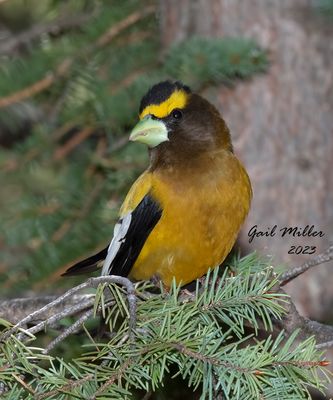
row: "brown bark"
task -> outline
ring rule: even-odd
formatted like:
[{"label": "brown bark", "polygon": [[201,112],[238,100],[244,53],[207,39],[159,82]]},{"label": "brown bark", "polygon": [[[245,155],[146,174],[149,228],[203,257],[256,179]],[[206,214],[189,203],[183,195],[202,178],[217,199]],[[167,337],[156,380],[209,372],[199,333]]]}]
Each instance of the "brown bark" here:
[{"label": "brown bark", "polygon": [[[255,77],[252,81],[238,83],[234,89],[220,87],[217,92],[206,93],[219,107],[231,129],[235,150],[247,167],[254,188],[254,198],[251,212],[241,235],[241,243],[247,251],[257,249],[260,253],[274,255],[274,264],[284,263],[291,266],[300,264],[312,255],[288,255],[290,245],[316,246],[316,255],[324,250],[333,240],[333,176],[331,170],[333,166],[333,61],[333,21],[313,7],[313,2],[306,0],[249,0],[209,0],[160,1],[162,42],[166,49],[171,44],[196,34],[212,37],[239,36],[253,39],[268,51],[271,65],[267,74]],[[333,317],[333,276],[330,272],[333,265],[330,263],[306,274],[286,287],[296,301],[301,312],[316,319],[329,319]],[[316,231],[322,230],[325,237],[281,237],[279,229],[286,226],[301,227],[314,225]],[[247,233],[255,223],[261,231],[278,224],[277,232],[274,237],[257,238],[249,245]]]}]

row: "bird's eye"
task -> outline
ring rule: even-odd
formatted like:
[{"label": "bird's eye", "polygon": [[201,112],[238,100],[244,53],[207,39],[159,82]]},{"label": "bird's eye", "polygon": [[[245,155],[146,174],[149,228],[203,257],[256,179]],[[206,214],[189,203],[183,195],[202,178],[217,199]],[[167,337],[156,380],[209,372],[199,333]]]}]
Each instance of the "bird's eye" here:
[{"label": "bird's eye", "polygon": [[181,111],[178,109],[176,109],[172,111],[172,117],[175,119],[181,119],[183,115]]}]

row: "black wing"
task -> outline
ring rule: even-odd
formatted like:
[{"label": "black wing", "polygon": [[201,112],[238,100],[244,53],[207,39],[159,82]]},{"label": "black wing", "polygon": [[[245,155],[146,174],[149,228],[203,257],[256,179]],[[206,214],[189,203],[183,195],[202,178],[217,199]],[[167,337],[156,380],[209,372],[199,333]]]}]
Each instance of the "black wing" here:
[{"label": "black wing", "polygon": [[110,245],[96,254],[88,258],[77,263],[68,269],[63,275],[74,275],[94,271],[99,268],[100,264],[104,260],[102,275],[106,275],[110,274],[124,276],[128,275],[138,256],[147,238],[161,217],[162,211],[158,203],[148,193],[133,211],[127,214],[119,220],[114,229],[114,235]]},{"label": "black wing", "polygon": [[103,266],[102,275],[115,274],[113,275],[127,276],[133,266],[143,247],[146,240],[155,226],[161,218],[162,210],[157,202],[148,193],[133,211],[124,216],[119,222],[118,229],[115,229],[115,234],[109,247],[107,256]]},{"label": "black wing", "polygon": [[108,247],[107,247],[102,250],[96,254],[85,259],[75,264],[69,268],[66,272],[61,275],[63,276],[70,276],[88,273],[96,270],[100,268],[102,263],[106,257],[108,252]]}]

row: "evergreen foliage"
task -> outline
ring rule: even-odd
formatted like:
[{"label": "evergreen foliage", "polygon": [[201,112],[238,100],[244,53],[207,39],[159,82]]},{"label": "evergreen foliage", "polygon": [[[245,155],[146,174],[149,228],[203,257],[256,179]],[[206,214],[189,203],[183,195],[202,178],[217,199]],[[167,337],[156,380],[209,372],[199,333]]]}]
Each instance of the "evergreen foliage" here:
[{"label": "evergreen foliage", "polygon": [[[58,278],[70,263],[105,245],[111,236],[121,200],[131,184],[148,163],[146,151],[138,145],[126,146],[128,130],[136,122],[139,100],[149,86],[164,79],[178,79],[200,91],[210,84],[232,84],[264,71],[268,66],[267,54],[251,41],[241,38],[208,39],[197,37],[175,45],[161,56],[155,2],[134,0],[110,1],[11,0],[0,5],[0,23],[8,27],[9,37],[0,43],[0,175],[2,187],[0,194],[1,296],[16,296],[24,292],[57,291],[61,285],[73,285],[74,280]],[[58,334],[59,326],[51,327],[45,335],[30,336],[27,340],[13,336],[0,343],[0,390],[3,399],[85,399],[104,398],[117,399],[136,398],[137,391],[160,390],[170,376],[181,377],[191,389],[202,393],[201,398],[212,399],[219,389],[227,399],[307,399],[309,387],[323,388],[326,381],[316,376],[322,365],[313,339],[299,344],[296,333],[287,340],[282,331],[277,337],[255,338],[262,326],[270,332],[274,320],[283,317],[286,298],[270,291],[277,282],[268,264],[251,255],[234,261],[219,279],[217,269],[207,278],[203,288],[198,286],[193,297],[185,297],[174,284],[170,293],[150,294],[150,283],[138,283],[135,288],[138,299],[137,322],[133,340],[128,340],[129,314],[125,292],[117,285],[109,286],[116,305],[106,310],[103,288],[97,290],[95,309],[101,308],[108,321],[111,334],[108,343],[101,343],[89,332],[95,321],[87,321],[84,326],[85,333],[60,343],[51,355],[45,353],[45,342]],[[6,321],[0,320],[4,333],[10,327]],[[62,325],[71,324],[71,319],[63,318]]]},{"label": "evergreen foliage", "polygon": [[331,18],[333,17],[333,1],[331,0],[320,0],[316,3],[314,3],[315,7],[317,7],[321,13],[322,13],[326,15]]},{"label": "evergreen foliage", "polygon": [[[34,344],[35,337],[31,336],[25,344],[13,336],[1,344],[0,379],[7,389],[3,399],[64,399],[68,398],[91,399],[130,399],[136,393],[160,388],[168,375],[180,376],[192,390],[198,390],[201,394],[200,399],[213,399],[220,390],[225,399],[237,400],[269,399],[273,400],[310,399],[308,388],[315,387],[322,390],[327,378],[318,378],[322,354],[315,349],[313,338],[298,344],[296,332],[286,340],[282,331],[274,338],[270,335],[265,339],[255,339],[260,319],[269,331],[274,319],[280,319],[284,313],[283,305],[288,298],[271,290],[278,282],[270,267],[253,256],[232,263],[232,273],[227,267],[219,278],[218,268],[208,275],[202,287],[198,284],[193,296],[184,296],[175,284],[169,293],[153,294],[148,291],[150,283],[140,283],[135,286],[138,300],[137,321],[133,340],[129,339],[129,311],[124,290],[116,285],[101,285],[97,290],[96,301],[102,306],[110,325],[111,337],[107,343],[98,342],[88,334],[83,354],[78,358],[69,360],[46,354]],[[109,286],[115,302],[109,309],[105,309],[105,294]],[[247,273],[238,273],[238,266],[247,266]],[[255,330],[253,335],[244,327],[251,327]]]},{"label": "evergreen foliage", "polygon": [[266,71],[267,65],[267,57],[265,52],[259,48],[252,41],[239,38],[211,39],[198,37],[194,37],[185,42],[178,45],[174,45],[171,49],[165,62],[165,69],[170,76],[178,76],[180,80],[185,80],[192,88],[199,89],[203,85],[211,84],[232,83],[235,79],[240,78],[244,79],[250,77],[255,73]]},{"label": "evergreen foliage", "polygon": [[[139,145],[125,146],[129,129],[136,121],[140,99],[149,86],[164,79],[180,79],[197,90],[210,83],[232,82],[239,78],[247,78],[267,67],[266,54],[252,42],[245,39],[211,39],[195,38],[176,45],[161,58],[159,51],[158,32],[155,2],[134,0],[116,1],[77,2],[73,0],[65,3],[56,1],[41,5],[36,4],[36,15],[32,14],[23,27],[29,32],[24,36],[25,42],[15,51],[0,55],[0,142],[12,148],[0,152],[0,165],[2,188],[0,196],[0,224],[2,228],[0,242],[4,244],[1,254],[2,273],[0,279],[4,294],[16,291],[43,289],[57,280],[66,265],[106,245],[112,234],[113,226],[120,203],[129,186],[148,163],[145,149]],[[82,15],[90,17],[78,28],[60,33],[47,32],[26,43],[37,22],[45,25],[61,19],[64,15],[70,20]],[[20,1],[14,0],[0,6],[0,19],[14,23],[25,11]]]}]

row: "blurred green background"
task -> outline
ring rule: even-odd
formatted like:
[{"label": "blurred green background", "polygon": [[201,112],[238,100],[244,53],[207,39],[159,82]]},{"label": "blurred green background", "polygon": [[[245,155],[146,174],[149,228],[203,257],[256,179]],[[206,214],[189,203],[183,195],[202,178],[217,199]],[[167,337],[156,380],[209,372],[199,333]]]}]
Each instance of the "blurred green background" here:
[{"label": "blurred green background", "polygon": [[212,39],[197,37],[175,44],[165,51],[161,48],[158,4],[152,1],[55,1],[13,0],[0,3],[0,31],[3,39],[0,43],[0,159],[1,182],[0,203],[1,248],[0,281],[3,295],[22,295],[26,292],[56,292],[58,287],[75,282],[58,278],[70,263],[106,245],[112,234],[119,206],[130,185],[148,164],[146,147],[135,144],[126,145],[128,133],[136,121],[140,99],[152,84],[165,79],[182,80],[196,91],[218,82],[233,86],[234,80],[247,78],[266,69],[268,64],[265,52],[249,40],[240,38]]}]

